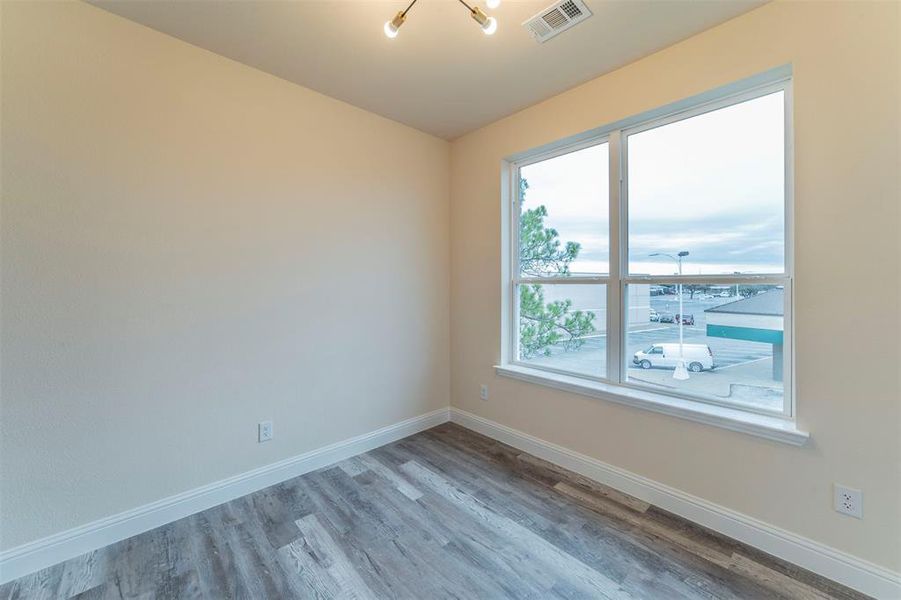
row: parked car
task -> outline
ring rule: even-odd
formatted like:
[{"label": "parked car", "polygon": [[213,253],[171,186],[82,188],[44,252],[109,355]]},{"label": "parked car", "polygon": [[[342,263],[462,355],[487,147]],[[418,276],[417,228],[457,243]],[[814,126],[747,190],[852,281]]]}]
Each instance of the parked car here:
[{"label": "parked car", "polygon": [[731,297],[731,293],[728,291],[723,291],[718,294],[718,297],[722,298],[726,298]]},{"label": "parked car", "polygon": [[666,312],[662,312],[658,314],[658,321],[661,323],[675,323],[675,317],[672,313]]},{"label": "parked car", "polygon": [[[689,314],[681,315],[683,325],[687,325],[694,326],[695,322],[693,315]],[[680,315],[676,314],[674,322],[678,323]]]},{"label": "parked car", "polygon": [[659,320],[659,315],[655,309],[651,308],[649,310],[649,320],[652,322],[658,322]]},{"label": "parked car", "polygon": [[[662,344],[654,344],[643,351],[636,352],[633,356],[633,363],[644,369],[649,369],[653,367],[669,368],[676,369],[680,359],[680,343],[664,343]],[[697,373],[706,370],[711,370],[716,367],[713,355],[709,346],[705,344],[682,344],[681,354],[689,371]]]}]

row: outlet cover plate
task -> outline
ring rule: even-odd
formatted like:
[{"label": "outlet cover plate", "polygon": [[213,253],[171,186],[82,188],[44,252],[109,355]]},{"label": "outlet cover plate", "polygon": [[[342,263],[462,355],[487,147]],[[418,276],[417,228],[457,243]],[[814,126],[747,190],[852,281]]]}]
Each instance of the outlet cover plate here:
[{"label": "outlet cover plate", "polygon": [[480,396],[481,400],[486,401],[488,400],[488,386],[486,385],[481,385],[480,388]]},{"label": "outlet cover plate", "polygon": [[837,512],[851,516],[859,519],[862,518],[862,491],[836,484],[834,487],[834,508]]},{"label": "outlet cover plate", "polygon": [[260,443],[272,440],[273,436],[273,425],[271,421],[263,421],[258,424],[258,440]]}]

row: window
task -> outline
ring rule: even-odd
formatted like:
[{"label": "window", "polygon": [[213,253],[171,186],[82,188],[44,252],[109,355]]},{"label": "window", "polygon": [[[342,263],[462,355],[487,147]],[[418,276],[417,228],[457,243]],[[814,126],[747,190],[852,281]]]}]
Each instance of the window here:
[{"label": "window", "polygon": [[606,280],[609,269],[609,216],[608,145],[604,142],[521,167],[518,182],[518,278],[516,282],[518,321],[517,356],[520,361],[537,367],[604,379],[607,371],[605,336],[607,324],[606,303],[607,297]]},{"label": "window", "polygon": [[505,362],[538,371],[597,382],[616,389],[648,391],[668,397],[783,417],[792,417],[790,185],[790,79],[785,77],[688,104],[628,120],[626,126],[609,128],[570,144],[511,162],[510,252],[506,258],[507,290]]}]

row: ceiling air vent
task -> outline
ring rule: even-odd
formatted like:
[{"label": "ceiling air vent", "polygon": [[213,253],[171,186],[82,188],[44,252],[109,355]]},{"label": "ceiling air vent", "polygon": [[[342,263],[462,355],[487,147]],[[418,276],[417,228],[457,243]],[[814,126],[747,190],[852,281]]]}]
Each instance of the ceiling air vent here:
[{"label": "ceiling air vent", "polygon": [[537,14],[522,24],[538,42],[542,43],[591,16],[591,12],[582,0],[560,0]]}]

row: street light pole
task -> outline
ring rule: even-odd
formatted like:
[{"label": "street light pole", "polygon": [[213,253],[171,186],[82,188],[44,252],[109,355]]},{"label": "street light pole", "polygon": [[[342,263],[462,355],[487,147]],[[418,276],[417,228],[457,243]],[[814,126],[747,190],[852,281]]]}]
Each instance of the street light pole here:
[{"label": "street light pole", "polygon": [[[683,329],[684,316],[683,301],[683,290],[681,280],[678,287],[679,291],[679,315],[678,319],[679,331],[680,357],[680,364],[684,367]],[[681,251],[678,255],[678,272],[681,279],[682,273],[682,254]]]},{"label": "street light pole", "polygon": [[661,253],[654,253],[649,256],[665,256],[675,261],[678,266],[678,273],[680,277],[678,286],[679,302],[679,313],[677,317],[679,333],[679,347],[680,351],[679,362],[673,373],[673,378],[679,380],[687,380],[689,377],[684,360],[683,325],[684,316],[683,311],[683,289],[681,279],[683,273],[682,268],[682,258],[689,255],[689,251],[679,251],[676,257],[669,254]]}]

